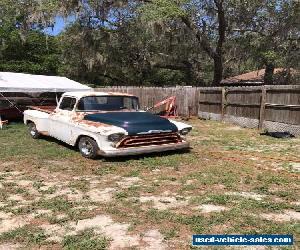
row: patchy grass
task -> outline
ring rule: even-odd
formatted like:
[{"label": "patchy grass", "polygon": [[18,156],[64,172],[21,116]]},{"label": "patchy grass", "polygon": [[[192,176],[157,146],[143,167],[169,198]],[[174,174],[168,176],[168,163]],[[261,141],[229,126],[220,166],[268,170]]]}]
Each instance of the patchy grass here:
[{"label": "patchy grass", "polygon": [[6,232],[0,235],[0,241],[3,242],[13,242],[22,243],[27,246],[30,245],[39,245],[46,240],[46,236],[43,230],[42,229],[28,226],[24,226],[11,231]]},{"label": "patchy grass", "polygon": [[[209,121],[201,121],[196,119],[190,121],[194,128],[188,138],[191,142],[192,148],[190,152],[173,152],[109,159],[88,160],[81,157],[77,150],[53,139],[45,138],[38,140],[31,139],[25,126],[21,124],[10,125],[4,130],[0,131],[0,143],[2,147],[0,155],[0,228],[8,228],[0,232],[0,243],[19,243],[21,247],[61,249],[105,249],[109,247],[135,249],[150,246],[154,249],[163,244],[171,249],[190,249],[190,235],[197,233],[216,234],[231,233],[235,234],[258,233],[292,234],[299,241],[300,233],[299,228],[300,196],[299,173],[292,168],[293,164],[299,163],[300,139],[276,139],[259,135],[256,130],[244,129],[232,129],[232,125]],[[87,221],[102,215],[109,220],[99,223],[103,230],[93,230]],[[279,221],[266,219],[265,214],[292,215],[288,220]],[[219,206],[226,208],[221,211],[202,211],[200,206],[209,208]],[[110,237],[115,229],[122,236],[119,241]],[[73,228],[79,223],[85,230],[76,233]],[[22,221],[22,225],[18,226],[18,221]],[[142,203],[141,197],[147,201]]]},{"label": "patchy grass", "polygon": [[109,245],[109,240],[104,237],[100,237],[95,235],[92,230],[86,230],[88,231],[79,232],[81,233],[75,236],[68,236],[64,237],[62,244],[64,249],[69,250],[102,250],[106,249]]}]

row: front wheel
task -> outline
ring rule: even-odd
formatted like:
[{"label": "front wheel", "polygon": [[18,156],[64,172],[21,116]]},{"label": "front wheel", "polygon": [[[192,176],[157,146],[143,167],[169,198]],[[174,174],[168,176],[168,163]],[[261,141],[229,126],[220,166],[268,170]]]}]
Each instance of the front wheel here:
[{"label": "front wheel", "polygon": [[91,159],[95,159],[97,156],[98,149],[99,149],[96,141],[91,138],[87,137],[81,137],[79,141],[78,146],[79,150],[83,157]]},{"label": "front wheel", "polygon": [[29,132],[32,138],[34,139],[38,139],[40,136],[40,134],[37,129],[35,124],[31,122],[31,123],[28,124],[28,126]]}]

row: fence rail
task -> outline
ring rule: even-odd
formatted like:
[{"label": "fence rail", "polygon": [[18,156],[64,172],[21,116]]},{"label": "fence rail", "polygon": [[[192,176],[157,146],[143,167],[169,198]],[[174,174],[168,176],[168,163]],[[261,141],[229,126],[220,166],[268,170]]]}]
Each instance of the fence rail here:
[{"label": "fence rail", "polygon": [[169,88],[153,87],[133,87],[127,86],[98,88],[99,91],[116,91],[134,94],[140,98],[142,106],[151,107],[157,102],[174,95],[177,99],[178,112],[180,116],[197,115],[201,118],[206,119],[219,120],[231,122],[245,127],[265,129],[272,131],[289,131],[300,136],[300,85],[285,85],[283,86],[223,87],[173,87]]}]

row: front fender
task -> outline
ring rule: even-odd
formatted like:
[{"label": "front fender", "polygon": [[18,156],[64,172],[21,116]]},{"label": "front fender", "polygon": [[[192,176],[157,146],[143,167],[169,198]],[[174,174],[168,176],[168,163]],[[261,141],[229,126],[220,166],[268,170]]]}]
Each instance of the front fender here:
[{"label": "front fender", "polygon": [[193,129],[192,128],[192,126],[188,124],[181,122],[176,121],[169,119],[169,121],[175,125],[178,129],[178,131],[180,131],[185,128]]},{"label": "front fender", "polygon": [[85,136],[87,136],[93,139],[97,142],[99,148],[102,149],[111,148],[111,146],[112,142],[108,141],[107,138],[110,135],[116,133],[122,133],[126,135],[126,131],[121,128],[120,128],[113,126],[109,126],[99,128],[93,127],[79,126],[75,126],[72,130],[72,136],[70,144],[74,146],[78,143],[80,137]]}]

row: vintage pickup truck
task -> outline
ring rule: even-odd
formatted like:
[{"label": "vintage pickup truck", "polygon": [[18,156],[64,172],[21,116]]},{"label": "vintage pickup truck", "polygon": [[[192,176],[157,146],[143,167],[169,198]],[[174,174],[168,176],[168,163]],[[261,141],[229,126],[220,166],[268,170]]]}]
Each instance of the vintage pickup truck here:
[{"label": "vintage pickup truck", "polygon": [[24,122],[29,128],[30,135],[36,140],[41,135],[51,136],[68,144],[73,146],[77,146],[84,157],[93,159],[100,155],[110,157],[110,156],[131,155],[154,152],[158,152],[188,148],[189,144],[184,137],[191,131],[192,127],[184,123],[168,119],[140,110],[138,98],[129,94],[119,93],[89,92],[69,92],[62,95],[57,107],[46,106],[44,107],[32,107],[24,112]]}]

